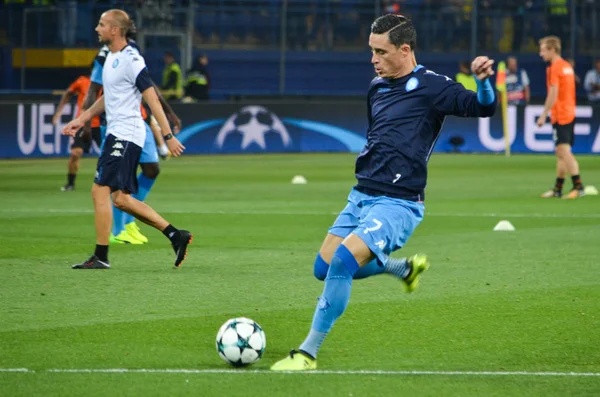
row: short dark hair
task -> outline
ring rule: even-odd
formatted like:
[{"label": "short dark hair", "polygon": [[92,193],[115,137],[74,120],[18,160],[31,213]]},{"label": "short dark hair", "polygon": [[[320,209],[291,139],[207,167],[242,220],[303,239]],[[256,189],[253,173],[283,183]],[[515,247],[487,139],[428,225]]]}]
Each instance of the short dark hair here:
[{"label": "short dark hair", "polygon": [[417,33],[410,18],[405,17],[401,15],[387,14],[376,19],[371,26],[371,33],[376,34],[383,34],[389,31],[389,41],[398,48],[403,44],[408,44],[413,51],[416,46]]}]

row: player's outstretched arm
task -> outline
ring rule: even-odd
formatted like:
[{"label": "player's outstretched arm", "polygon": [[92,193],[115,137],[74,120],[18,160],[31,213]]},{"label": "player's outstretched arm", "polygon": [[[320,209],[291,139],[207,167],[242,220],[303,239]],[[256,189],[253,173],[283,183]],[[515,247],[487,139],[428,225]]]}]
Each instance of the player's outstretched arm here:
[{"label": "player's outstretched arm", "polygon": [[[98,97],[99,93],[102,88],[101,84],[92,81],[82,104],[82,111],[90,108],[94,103]],[[85,129],[89,131],[91,128],[91,119],[85,123]]]},{"label": "player's outstretched arm", "polygon": [[57,124],[59,120],[62,113],[63,107],[64,109],[65,104],[71,100],[73,96],[73,92],[72,92],[68,90],[63,93],[60,102],[52,119],[52,124],[55,125]]},{"label": "player's outstretched arm", "polygon": [[471,69],[474,75],[478,80],[482,81],[490,77],[495,73],[493,69],[494,60],[490,59],[485,56],[479,56],[473,60],[471,65]]},{"label": "player's outstretched arm", "polygon": [[94,82],[91,82],[89,88],[87,92],[84,100],[82,104],[82,110],[85,110],[90,108],[95,102],[101,89],[102,89],[102,85],[99,84]]},{"label": "player's outstretched arm", "polygon": [[182,123],[180,118],[176,115],[174,111],[168,102],[164,98],[160,92],[160,90],[153,81],[153,85],[160,103],[168,119],[173,123],[174,127],[173,134],[178,134],[182,127]]},{"label": "player's outstretched arm", "polygon": [[150,115],[150,121],[149,125],[153,134],[157,147],[159,154],[161,158],[165,159],[169,156],[169,151],[168,147],[165,142],[163,136],[162,131],[156,119],[153,115]]},{"label": "player's outstretched arm", "polygon": [[496,96],[494,88],[493,88],[489,79],[495,73],[493,69],[494,60],[490,59],[485,56],[479,56],[472,61],[471,69],[477,80],[477,99],[478,103],[484,106],[488,106],[494,103]]},{"label": "player's outstretched arm", "polygon": [[494,61],[486,57],[477,57],[472,64],[472,71],[477,83],[477,93],[468,90],[462,85],[445,76],[438,75],[427,70],[426,74],[431,80],[431,93],[435,109],[443,115],[452,115],[462,117],[490,117],[494,115],[496,108],[496,95],[489,79],[494,73],[492,68]]},{"label": "player's outstretched arm", "polygon": [[161,129],[165,140],[170,151],[171,151],[172,155],[176,157],[182,154],[185,147],[179,142],[177,138],[173,136],[172,132],[165,114],[161,106],[154,86],[150,86],[142,92],[143,99],[149,106],[153,114],[156,118]]},{"label": "player's outstretched arm", "polygon": [[74,136],[84,125],[85,123],[89,121],[95,116],[99,115],[104,112],[105,108],[104,100],[104,96],[101,96],[90,108],[86,110],[78,117],[70,122],[64,127],[63,132],[64,135]]}]

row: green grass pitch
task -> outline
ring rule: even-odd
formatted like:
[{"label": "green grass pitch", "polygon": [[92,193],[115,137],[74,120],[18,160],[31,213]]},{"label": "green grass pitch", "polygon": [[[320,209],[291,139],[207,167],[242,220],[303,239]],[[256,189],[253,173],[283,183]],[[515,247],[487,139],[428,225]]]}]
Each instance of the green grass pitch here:
[{"label": "green grass pitch", "polygon": [[[312,277],[312,264],[321,242],[353,184],[354,154],[183,157],[162,163],[162,173],[147,201],[177,227],[188,228],[196,235],[188,257],[180,270],[172,270],[173,252],[162,234],[144,225],[140,226],[151,242],[142,246],[110,246],[111,271],[73,271],[70,266],[87,258],[94,248],[93,212],[89,191],[96,161],[92,157],[83,161],[75,192],[59,192],[66,179],[66,160],[0,161],[0,396],[149,396],[154,395],[247,396],[598,396],[600,387],[600,197],[589,196],[575,201],[538,198],[554,182],[553,156],[434,155],[431,161],[425,218],[405,248],[393,256],[425,252],[433,262],[414,294],[405,294],[397,281],[385,275],[355,282],[349,306],[320,351],[317,374],[274,374],[266,369],[304,340],[323,284]],[[250,368],[233,372],[216,354],[215,333],[225,320],[244,315],[257,321],[267,333],[267,348],[263,359]],[[584,183],[600,186],[600,161],[592,156],[579,158]],[[503,218],[513,223],[516,232],[492,232],[494,225]],[[291,185],[293,175],[305,175],[308,185]]]}]

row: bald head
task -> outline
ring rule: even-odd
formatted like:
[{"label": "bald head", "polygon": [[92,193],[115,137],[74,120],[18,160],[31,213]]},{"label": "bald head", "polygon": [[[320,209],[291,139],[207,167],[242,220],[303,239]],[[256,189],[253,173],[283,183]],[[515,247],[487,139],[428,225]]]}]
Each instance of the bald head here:
[{"label": "bald head", "polygon": [[112,9],[102,14],[95,30],[98,34],[99,42],[110,47],[115,43],[119,50],[127,44],[127,35],[133,28],[133,22],[127,13],[121,10],[116,9]]},{"label": "bald head", "polygon": [[125,37],[127,33],[130,29],[132,24],[132,21],[129,16],[125,11],[117,9],[111,9],[103,14],[106,18],[109,23],[114,27],[118,27],[121,35],[121,37]]}]

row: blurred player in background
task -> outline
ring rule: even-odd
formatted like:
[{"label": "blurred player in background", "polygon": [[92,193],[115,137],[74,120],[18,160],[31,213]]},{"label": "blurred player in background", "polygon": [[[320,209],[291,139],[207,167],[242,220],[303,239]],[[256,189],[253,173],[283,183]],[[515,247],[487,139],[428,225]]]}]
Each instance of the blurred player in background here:
[{"label": "blurred player in background", "polygon": [[[311,370],[317,367],[317,353],[336,320],[343,314],[349,302],[353,279],[387,273],[402,281],[409,293],[417,288],[420,276],[429,266],[428,257],[419,254],[400,259],[389,258],[391,253],[403,247],[424,216],[424,191],[427,181],[427,163],[447,115],[466,117],[491,117],[496,111],[496,97],[489,78],[493,73],[493,61],[485,57],[478,57],[471,64],[472,78],[476,80],[477,92],[470,91],[446,76],[439,75],[417,64],[415,59],[416,33],[411,20],[399,15],[390,14],[378,18],[372,23],[369,43],[372,53],[371,61],[378,76],[371,82],[368,93],[368,121],[367,144],[356,160],[355,173],[358,182],[348,195],[348,203],[329,230],[314,263],[314,275],[325,280],[325,286],[314,313],[311,329],[298,350],[292,350],[288,356],[271,367],[275,371]],[[410,342],[400,334],[399,343]]]},{"label": "blurred player in background", "polygon": [[150,207],[132,196],[138,192],[136,172],[147,136],[139,106],[143,97],[160,124],[170,150],[174,156],[180,155],[185,148],[172,134],[170,126],[158,100],[156,92],[142,56],[127,42],[126,33],[131,21],[127,13],[121,10],[111,10],[102,14],[96,30],[101,41],[107,47],[106,61],[110,67],[105,68],[102,75],[104,93],[92,106],[64,127],[63,133],[72,136],[91,118],[106,111],[107,125],[102,151],[98,161],[92,192],[95,214],[96,238],[96,247],[93,255],[81,264],[74,265],[73,269],[109,269],[108,248],[112,217],[111,198],[115,206],[160,231],[169,239],[176,255],[174,267],[179,267],[185,258],[192,236],[188,231],[177,229]]},{"label": "blurred player in background", "polygon": [[573,68],[568,62],[561,57],[561,40],[555,36],[547,36],[540,40],[540,55],[544,61],[550,64],[547,68],[547,95],[542,113],[537,120],[538,127],[545,125],[549,111],[553,130],[553,136],[555,144],[555,153],[557,158],[555,187],[543,193],[542,198],[562,198],[562,190],[567,172],[571,175],[573,185],[571,190],[564,198],[573,199],[584,196],[584,187],[581,180],[578,162],[572,152],[572,147],[574,143],[574,132],[576,99],[575,76]]},{"label": "blurred player in background", "polygon": [[477,89],[477,85],[471,71],[471,66],[469,61],[461,61],[459,64],[459,72],[456,74],[455,81],[463,85],[467,89],[476,93]]},{"label": "blurred player in background", "polygon": [[513,105],[527,105],[530,101],[530,84],[528,75],[525,69],[519,68],[517,60],[515,56],[508,56],[506,63],[506,87],[508,104]]},{"label": "blurred player in background", "polygon": [[[90,125],[83,128],[78,132],[73,139],[68,165],[67,184],[60,188],[63,191],[72,191],[75,187],[75,181],[79,167],[79,161],[84,153],[89,153],[92,146],[92,141],[96,143],[99,149],[101,142],[100,121],[99,117],[94,117]],[[66,104],[71,101],[73,96],[77,95],[77,108],[76,117],[80,116],[82,109],[82,105],[90,86],[90,74],[80,76],[71,84],[62,96],[52,120],[52,125],[57,125],[60,121],[63,109]]]},{"label": "blurred player in background", "polygon": [[[141,171],[138,177],[138,192],[134,197],[142,202],[146,199],[160,172],[157,150],[161,150],[161,156],[168,157],[168,151],[160,133],[156,132],[158,126],[154,125],[154,132],[151,127],[151,119],[146,117],[146,112],[142,105],[142,114],[147,122],[146,127],[146,137],[140,162]],[[113,211],[113,224],[110,242],[121,244],[143,244],[148,242],[147,237],[142,234],[133,216],[129,215],[114,206]],[[94,67],[92,71],[90,93],[84,103],[84,108],[89,107],[94,101],[95,95],[102,89],[102,74],[108,50],[108,46],[103,46],[98,53],[94,62]],[[155,85],[156,91],[164,111],[174,125],[173,132],[178,133],[181,127],[181,122],[168,103],[164,100]],[[127,42],[141,54],[134,40],[137,32],[135,26],[132,22],[131,26],[127,32]],[[102,131],[106,126],[101,126]]]},{"label": "blurred player in background", "polygon": [[571,65],[574,71],[575,80],[576,86],[578,86],[582,84],[582,81],[576,71],[576,62],[574,58],[567,58],[567,62]]}]

